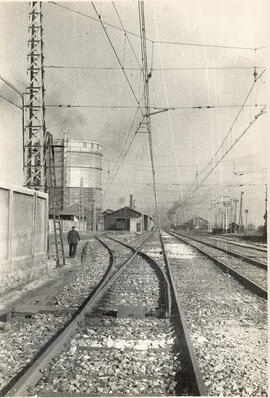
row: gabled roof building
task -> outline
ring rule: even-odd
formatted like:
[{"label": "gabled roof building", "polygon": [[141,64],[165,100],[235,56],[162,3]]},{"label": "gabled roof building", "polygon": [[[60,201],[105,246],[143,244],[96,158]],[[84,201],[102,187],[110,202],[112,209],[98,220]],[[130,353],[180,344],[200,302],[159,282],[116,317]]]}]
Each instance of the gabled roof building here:
[{"label": "gabled roof building", "polygon": [[142,213],[130,207],[125,207],[108,213],[104,212],[104,230],[128,231],[133,232],[139,232],[148,231],[152,229],[153,225],[153,221],[152,217]]}]

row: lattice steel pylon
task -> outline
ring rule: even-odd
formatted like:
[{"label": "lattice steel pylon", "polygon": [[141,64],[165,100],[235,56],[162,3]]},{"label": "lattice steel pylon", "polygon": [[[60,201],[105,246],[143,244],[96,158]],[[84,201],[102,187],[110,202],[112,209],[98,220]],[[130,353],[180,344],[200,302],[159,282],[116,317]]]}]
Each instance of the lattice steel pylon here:
[{"label": "lattice steel pylon", "polygon": [[43,52],[43,44],[42,11],[42,2],[29,2],[29,25],[28,56],[28,76],[29,82],[26,94],[25,116],[24,137],[24,185],[30,188],[45,191],[47,190],[47,159],[48,137],[45,124],[44,83]]}]

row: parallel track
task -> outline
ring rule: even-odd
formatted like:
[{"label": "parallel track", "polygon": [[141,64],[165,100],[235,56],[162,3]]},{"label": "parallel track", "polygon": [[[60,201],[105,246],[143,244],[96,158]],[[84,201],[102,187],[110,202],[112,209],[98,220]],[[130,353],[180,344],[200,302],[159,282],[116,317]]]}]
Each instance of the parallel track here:
[{"label": "parallel track", "polygon": [[[265,270],[267,270],[267,264],[264,263],[255,259],[248,255],[246,255],[230,250],[229,249],[213,243],[204,239],[200,239],[197,237],[192,236],[183,234],[181,234],[177,232],[176,235],[178,235],[181,237],[185,237],[206,245],[224,252],[225,253],[236,258],[238,258]],[[253,250],[257,250],[257,248],[253,248]],[[243,247],[240,248],[243,249]]]},{"label": "parallel track", "polygon": [[[255,266],[259,267],[265,271],[264,279],[266,283],[266,269],[261,262],[259,266],[256,262],[249,258],[245,258],[244,256],[237,256],[236,253],[233,253],[223,248],[218,247],[212,244],[201,241],[199,239],[182,235],[181,236],[179,233],[167,232],[179,240],[183,242],[188,244],[193,247],[213,261],[225,272],[233,276],[247,288],[259,296],[267,299],[267,292],[266,288],[254,280],[256,277],[256,270]],[[254,269],[251,268],[252,278],[245,276],[242,272],[241,268],[244,268],[244,273],[246,268],[251,264]],[[237,258],[240,260],[238,265],[233,258]],[[233,264],[233,266],[227,265],[230,260]],[[210,253],[212,248],[214,250],[214,254]],[[226,253],[226,258],[225,256],[219,253]],[[240,268],[241,272],[238,272]],[[250,269],[248,269],[248,270],[250,274]]]},{"label": "parallel track", "polygon": [[267,248],[265,247],[263,247],[258,244],[253,244],[243,243],[232,239],[228,239],[224,238],[224,239],[216,237],[206,235],[205,237],[208,239],[209,238],[223,243],[239,247],[258,251],[263,253],[267,253]]}]

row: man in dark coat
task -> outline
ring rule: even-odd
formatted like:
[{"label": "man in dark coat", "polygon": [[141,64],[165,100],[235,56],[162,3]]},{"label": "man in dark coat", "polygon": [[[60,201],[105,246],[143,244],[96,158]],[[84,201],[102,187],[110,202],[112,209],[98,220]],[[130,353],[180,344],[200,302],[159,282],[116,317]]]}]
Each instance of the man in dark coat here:
[{"label": "man in dark coat", "polygon": [[69,244],[69,257],[71,258],[75,257],[78,243],[80,241],[80,237],[78,232],[76,231],[74,226],[73,225],[72,230],[69,231],[67,235],[67,239]]}]

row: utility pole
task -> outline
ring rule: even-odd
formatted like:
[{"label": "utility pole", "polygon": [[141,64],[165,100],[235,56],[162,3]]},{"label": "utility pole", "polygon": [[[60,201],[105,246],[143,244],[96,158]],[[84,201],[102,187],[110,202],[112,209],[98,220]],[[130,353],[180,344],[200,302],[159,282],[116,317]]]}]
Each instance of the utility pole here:
[{"label": "utility pole", "polygon": [[42,2],[39,1],[29,2],[29,26],[28,55],[28,83],[26,95],[25,110],[25,119],[24,138],[23,142],[24,148],[24,185],[30,188],[45,191],[47,190],[47,174],[48,136],[45,125],[44,83],[43,52],[43,47],[42,8]]},{"label": "utility pole", "polygon": [[246,221],[245,219],[246,229],[246,233],[248,229],[248,209],[245,209]]},{"label": "utility pole", "polygon": [[232,232],[236,232],[237,230],[236,223],[237,225],[237,203],[240,201],[237,199],[233,199],[234,205],[234,221],[235,225],[233,230],[232,231]]},{"label": "utility pole", "polygon": [[240,198],[240,202],[239,217],[239,233],[240,233],[243,227],[243,217],[242,213],[243,199],[244,192],[242,191],[241,190]]}]

